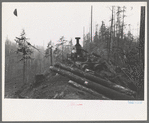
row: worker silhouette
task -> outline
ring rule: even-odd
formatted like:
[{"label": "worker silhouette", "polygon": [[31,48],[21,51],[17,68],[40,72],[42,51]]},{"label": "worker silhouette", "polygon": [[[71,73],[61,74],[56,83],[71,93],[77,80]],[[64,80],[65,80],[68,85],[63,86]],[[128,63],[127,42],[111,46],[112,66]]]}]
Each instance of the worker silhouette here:
[{"label": "worker silhouette", "polygon": [[74,60],[76,60],[76,50],[74,46],[71,53],[71,58]]}]

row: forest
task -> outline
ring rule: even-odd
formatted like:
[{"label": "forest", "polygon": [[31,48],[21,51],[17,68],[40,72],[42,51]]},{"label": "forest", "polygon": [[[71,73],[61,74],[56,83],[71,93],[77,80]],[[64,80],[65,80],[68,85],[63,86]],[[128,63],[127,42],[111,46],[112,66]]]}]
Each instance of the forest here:
[{"label": "forest", "polygon": [[[141,9],[140,32],[138,36],[134,36],[131,29],[131,25],[129,25],[128,33],[126,30],[125,15],[126,7],[115,7],[111,6],[111,14],[110,23],[111,23],[109,27],[105,26],[105,22],[103,21],[95,26],[96,30],[95,33],[92,37],[90,32],[83,34],[83,44],[82,48],[90,54],[97,54],[99,57],[99,62],[102,63],[104,62],[108,68],[108,71],[102,71],[99,76],[104,79],[129,88],[137,93],[137,99],[144,99],[144,54],[145,32],[145,9],[142,7]],[[5,43],[5,97],[14,93],[24,84],[29,84],[35,81],[35,76],[43,73],[51,66],[58,62],[65,64],[69,63],[68,58],[74,46],[71,39],[71,41],[65,40],[65,36],[61,36],[58,40],[59,40],[59,44],[53,44],[53,41],[49,41],[46,49],[42,46],[38,46],[30,43],[30,39],[27,36],[27,34],[24,29],[23,29],[21,34],[12,41],[7,37]],[[93,55],[88,55],[89,59],[94,59]]]}]

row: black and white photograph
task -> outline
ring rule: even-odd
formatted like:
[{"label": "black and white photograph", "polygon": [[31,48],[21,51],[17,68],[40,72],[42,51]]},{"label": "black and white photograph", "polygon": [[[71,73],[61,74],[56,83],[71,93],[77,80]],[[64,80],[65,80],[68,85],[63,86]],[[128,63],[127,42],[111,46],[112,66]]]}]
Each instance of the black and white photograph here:
[{"label": "black and white photograph", "polygon": [[[128,119],[146,119],[146,112],[144,112],[146,105],[147,89],[147,81],[146,70],[147,64],[146,59],[147,37],[146,39],[147,31],[147,3],[145,2],[119,2],[114,3],[106,2],[44,2],[2,2],[2,31],[3,81],[2,85],[3,89],[3,101],[8,101],[13,104],[15,100],[20,102],[16,104],[16,108],[21,102],[28,101],[40,101],[41,104],[45,101],[53,101],[51,105],[55,102],[69,102],[66,107],[80,107],[92,101],[92,104],[101,102],[103,106],[102,110],[103,110],[107,102],[110,108],[113,102],[118,102],[118,104],[114,103],[114,106],[120,106],[120,102],[126,102],[130,106],[122,105],[121,104],[122,109],[126,107],[129,111],[129,106],[143,107],[145,108],[133,110],[135,113],[141,111],[145,114],[138,116],[132,116],[130,114]],[[4,113],[7,114],[6,107],[8,111],[9,109],[8,103],[5,103]],[[21,118],[25,121],[30,118],[25,119],[24,112]],[[10,114],[10,118],[8,115],[8,121],[12,119]],[[7,121],[7,116],[5,115],[4,119]],[[112,111],[117,109],[112,108]],[[75,120],[74,115],[72,119]],[[94,104],[93,108],[96,109]],[[98,107],[97,110],[101,110]],[[18,117],[15,114],[14,117]]]}]

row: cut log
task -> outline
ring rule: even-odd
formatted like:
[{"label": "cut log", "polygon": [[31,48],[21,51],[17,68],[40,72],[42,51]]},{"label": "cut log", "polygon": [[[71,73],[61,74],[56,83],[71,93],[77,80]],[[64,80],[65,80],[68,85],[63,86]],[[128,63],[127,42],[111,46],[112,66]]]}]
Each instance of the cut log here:
[{"label": "cut log", "polygon": [[85,91],[95,96],[99,99],[104,100],[112,100],[94,91],[79,84],[71,80],[69,80],[68,83],[69,84],[79,89],[80,90]]},{"label": "cut log", "polygon": [[136,92],[133,91],[129,89],[122,86],[116,84],[109,81],[107,81],[103,79],[90,74],[82,71],[76,68],[70,67],[63,64],[57,63],[56,62],[55,66],[71,72],[77,75],[85,78],[95,82],[99,84],[112,89],[118,91],[122,93],[124,93],[128,95],[132,95],[130,96],[134,95],[132,96],[136,95]]},{"label": "cut log", "polygon": [[134,100],[134,97],[121,93],[106,87],[99,84],[95,83],[94,82],[81,77],[74,74],[65,70],[63,70],[59,68],[51,66],[50,65],[50,70],[51,70],[64,76],[69,78],[69,79],[78,83],[97,92],[104,95],[105,96],[111,99],[116,100]]}]

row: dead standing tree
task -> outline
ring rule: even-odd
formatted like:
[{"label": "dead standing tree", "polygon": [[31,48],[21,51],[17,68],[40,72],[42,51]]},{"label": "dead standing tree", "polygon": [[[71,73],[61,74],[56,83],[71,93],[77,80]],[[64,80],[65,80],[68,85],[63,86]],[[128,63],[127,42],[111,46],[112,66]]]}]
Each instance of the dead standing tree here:
[{"label": "dead standing tree", "polygon": [[125,21],[124,20],[126,16],[125,14],[126,8],[127,7],[123,6],[123,11],[122,9],[123,14],[122,19],[122,24],[121,35],[121,39],[123,39],[124,31],[125,24],[124,23]]},{"label": "dead standing tree", "polygon": [[67,43],[67,40],[64,39],[64,36],[62,36],[59,41],[60,43],[59,42],[58,46],[61,46],[62,50],[61,57],[62,57],[61,61],[63,62],[65,60],[64,57],[64,52],[65,48],[64,44]]},{"label": "dead standing tree", "polygon": [[[144,49],[145,35],[145,6],[142,6],[141,9],[141,15],[140,28],[140,36],[139,49],[139,59],[141,63],[142,61],[143,65],[144,66]],[[143,70],[144,68],[143,66]]]},{"label": "dead standing tree", "polygon": [[[120,42],[120,13],[123,11],[121,11],[119,6],[118,5],[117,14],[117,23],[116,27],[117,35],[117,47],[119,47],[119,42],[120,44],[119,40]],[[117,59],[116,62],[118,59],[118,55],[116,59]]]},{"label": "dead standing tree", "polygon": [[[141,6],[141,16],[140,20],[141,18],[140,23],[140,36],[139,40],[140,38],[139,45],[139,62],[142,68],[142,71],[140,73],[139,81],[140,93],[141,91],[142,90],[144,90],[144,57],[145,59],[144,54],[145,50],[144,50],[145,36],[145,6]],[[143,97],[144,95],[144,93],[143,93]],[[144,92],[145,91],[143,91],[141,92]]]},{"label": "dead standing tree", "polygon": [[[48,57],[48,62],[52,64],[49,64],[52,66],[53,57],[52,54],[52,49],[53,45],[52,47],[52,41],[50,41],[47,46],[46,52],[45,53],[45,57]],[[50,62],[50,60],[51,60],[51,61]]]},{"label": "dead standing tree", "polygon": [[[116,16],[116,20],[115,19],[115,11],[113,6],[112,11],[113,11],[112,14],[112,19],[114,20],[113,22],[111,21],[111,31],[113,26],[112,25],[114,25],[114,37],[112,38],[111,36],[111,40],[114,38],[114,40],[116,35],[116,42],[111,42],[114,43],[112,44],[116,46],[113,46],[119,49],[120,47],[121,49],[123,42],[124,44],[123,40],[124,28],[125,27],[124,20],[125,16],[126,18],[125,14],[126,8],[124,5],[122,9],[119,5],[117,8]],[[118,53],[116,52],[115,56],[115,60],[118,64],[119,60],[119,56],[120,57]],[[113,47],[111,43],[111,48]],[[116,24],[114,23],[116,22]],[[115,28],[116,25],[116,29]]]},{"label": "dead standing tree", "polygon": [[114,10],[114,6],[112,6],[112,11],[111,8],[109,8],[112,12],[112,17],[110,21],[111,21],[110,34],[110,39],[108,43],[109,43],[108,46],[108,61],[110,56],[110,51],[112,51],[113,41],[113,23],[114,17],[113,19],[114,14],[113,16]]}]

